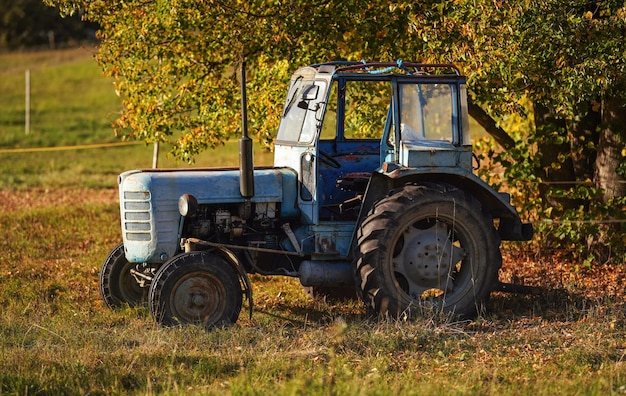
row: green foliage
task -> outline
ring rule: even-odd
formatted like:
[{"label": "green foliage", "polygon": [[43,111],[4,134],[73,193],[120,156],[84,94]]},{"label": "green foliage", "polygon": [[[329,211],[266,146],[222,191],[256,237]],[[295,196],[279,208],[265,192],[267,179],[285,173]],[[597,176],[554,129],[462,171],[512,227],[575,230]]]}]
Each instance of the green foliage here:
[{"label": "green foliage", "polygon": [[[626,260],[626,253],[624,249],[626,230],[626,199],[622,197],[603,202],[601,198],[603,193],[589,181],[563,183],[546,181],[536,175],[540,154],[527,146],[538,147],[536,142],[520,141],[510,150],[502,151],[491,138],[477,140],[473,145],[479,156],[482,166],[477,173],[493,185],[510,193],[512,203],[522,215],[533,222],[536,235],[534,244],[538,250],[548,252],[556,250],[567,252],[568,256],[583,267],[587,268],[604,263],[620,264]],[[554,198],[554,205],[543,205],[543,197]],[[563,203],[576,203],[567,207],[563,207]],[[546,189],[544,194],[539,190]]]},{"label": "green foliage", "polygon": [[[116,125],[125,136],[150,141],[167,141],[178,132],[186,133],[180,142],[172,141],[177,156],[192,157],[207,147],[213,147],[236,130],[237,97],[236,67],[246,58],[252,69],[274,70],[279,78],[269,79],[264,71],[253,77],[251,85],[264,92],[284,92],[284,72],[306,63],[336,58],[361,59],[404,59],[457,63],[468,76],[469,85],[478,102],[486,104],[498,115],[522,111],[519,101],[524,95],[555,110],[558,115],[571,118],[574,106],[624,91],[626,62],[622,54],[626,49],[622,36],[626,12],[621,2],[604,1],[592,6],[582,0],[495,3],[491,1],[421,2],[369,2],[354,0],[340,4],[328,3],[258,1],[202,2],[180,0],[175,2],[110,1],[48,0],[66,12],[84,9],[86,17],[101,24],[102,43],[99,60],[106,73],[115,79],[126,109]],[[276,122],[272,112],[258,122],[261,136],[271,142],[271,131]],[[257,111],[257,102],[250,101],[251,107]]]},{"label": "green foliage", "polygon": [[[296,67],[306,63],[335,58],[379,57],[392,38],[388,34],[399,35],[399,31],[391,28],[399,22],[387,17],[387,5],[356,1],[352,4],[314,3],[300,1],[287,3],[268,1],[247,2],[239,1],[226,2],[212,1],[199,3],[194,1],[158,2],[86,2],[65,0],[52,2],[68,14],[83,9],[87,18],[100,23],[102,42],[98,58],[106,74],[115,79],[117,92],[124,104],[124,111],[115,124],[117,132],[126,138],[169,143],[176,157],[189,161],[206,148],[216,146],[238,131],[239,91],[237,81],[237,70],[243,59],[248,61],[250,72],[250,110],[252,125],[260,140],[270,148],[279,121],[277,107],[281,105],[288,76]],[[296,63],[287,61],[298,58]]]},{"label": "green foliage", "polygon": [[[97,57],[107,76],[113,77],[124,108],[114,127],[124,138],[168,143],[174,156],[190,162],[205,149],[219,145],[239,130],[237,69],[243,60],[248,61],[251,124],[259,139],[269,150],[279,121],[279,109],[289,73],[301,65],[334,59],[409,60],[457,64],[466,76],[473,101],[494,116],[501,125],[516,126],[520,131],[506,129],[518,143],[513,149],[492,159],[507,170],[502,174],[520,206],[523,216],[541,223],[572,221],[581,213],[606,221],[609,203],[626,195],[622,187],[625,157],[616,158],[626,140],[618,129],[626,120],[626,55],[626,9],[622,1],[547,0],[494,2],[490,0],[430,1],[363,1],[327,2],[258,0],[254,1],[120,1],[46,0],[68,13],[83,11],[86,18],[100,24],[102,43]],[[359,135],[370,135],[371,120],[377,120],[380,110],[361,106],[354,113],[362,118],[350,121]],[[571,232],[555,233],[555,240],[570,246],[591,246],[579,243],[586,233],[583,228],[575,235]],[[555,188],[562,183],[590,183],[589,190]]]}]

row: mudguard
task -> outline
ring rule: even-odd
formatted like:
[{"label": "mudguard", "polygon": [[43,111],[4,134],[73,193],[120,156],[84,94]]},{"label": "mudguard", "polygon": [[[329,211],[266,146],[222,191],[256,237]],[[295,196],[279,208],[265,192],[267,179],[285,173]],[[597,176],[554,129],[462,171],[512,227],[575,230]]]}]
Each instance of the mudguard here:
[{"label": "mudguard", "polygon": [[373,173],[369,183],[359,217],[359,223],[363,220],[375,202],[384,197],[391,191],[408,183],[429,183],[448,184],[456,187],[473,195],[481,203],[483,210],[495,219],[499,219],[498,232],[502,240],[529,241],[533,235],[532,223],[522,223],[517,211],[510,203],[510,198],[509,194],[497,192],[474,174],[459,167],[422,167],[412,168],[402,167],[392,163],[385,163],[379,170]]}]

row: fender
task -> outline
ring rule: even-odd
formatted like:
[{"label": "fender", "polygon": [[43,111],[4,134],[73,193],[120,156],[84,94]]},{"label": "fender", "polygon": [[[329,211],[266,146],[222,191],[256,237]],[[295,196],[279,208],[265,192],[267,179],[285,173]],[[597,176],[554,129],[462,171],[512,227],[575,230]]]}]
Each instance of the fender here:
[{"label": "fender", "polygon": [[498,231],[502,240],[527,241],[533,238],[533,224],[522,222],[516,210],[510,203],[510,195],[506,193],[500,193],[495,191],[488,185],[474,174],[458,167],[430,167],[408,168],[392,163],[384,163],[382,167],[373,173],[368,185],[359,217],[358,222],[359,225],[376,202],[388,195],[390,191],[411,183],[416,184],[425,183],[448,184],[468,192],[478,199],[481,203],[485,212],[495,219],[499,219]]},{"label": "fender", "polygon": [[243,266],[233,252],[223,247],[219,247],[215,249],[220,252],[227,260],[232,267],[236,270],[243,285],[244,289],[243,291],[245,292],[249,302],[249,318],[252,319],[253,307],[253,301],[251,284],[246,272]]}]

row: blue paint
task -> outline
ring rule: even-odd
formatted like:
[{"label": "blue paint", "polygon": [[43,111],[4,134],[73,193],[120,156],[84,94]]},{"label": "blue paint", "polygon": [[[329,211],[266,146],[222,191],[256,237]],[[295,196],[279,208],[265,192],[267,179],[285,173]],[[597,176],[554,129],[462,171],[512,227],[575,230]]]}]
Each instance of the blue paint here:
[{"label": "blue paint", "polygon": [[[136,170],[123,173],[120,177],[120,203],[123,237],[127,260],[134,262],[162,262],[172,257],[178,249],[179,241],[178,233],[181,217],[178,211],[178,200],[181,195],[188,194],[194,195],[200,204],[233,203],[245,202],[239,191],[239,171],[235,169],[228,170],[218,169],[199,169],[195,170]],[[271,202],[280,203],[281,216],[287,218],[296,218],[300,215],[296,205],[297,187],[296,173],[290,168],[256,169],[254,173],[256,194],[251,201],[255,203],[266,203]]]}]

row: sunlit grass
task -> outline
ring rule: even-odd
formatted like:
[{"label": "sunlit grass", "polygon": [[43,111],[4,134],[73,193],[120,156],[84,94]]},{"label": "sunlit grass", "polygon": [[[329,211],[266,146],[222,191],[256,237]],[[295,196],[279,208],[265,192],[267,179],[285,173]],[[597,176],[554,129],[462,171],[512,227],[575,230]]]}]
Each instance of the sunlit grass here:
[{"label": "sunlit grass", "polygon": [[[114,91],[112,80],[103,77],[101,71],[93,58],[94,48],[76,48],[64,50],[0,55],[0,89],[3,93],[0,97],[0,147],[34,147],[116,141],[110,126],[122,107]],[[27,135],[25,130],[26,74],[27,69],[30,73],[30,129]]]},{"label": "sunlit grass", "polygon": [[[44,204],[0,208],[0,307],[0,393],[15,394],[163,394],[418,394],[620,394],[626,385],[624,311],[612,302],[577,301],[574,289],[558,300],[534,296],[495,295],[492,299],[493,312],[472,322],[457,322],[432,314],[413,322],[380,322],[369,316],[359,301],[313,301],[306,296],[295,278],[252,276],[255,306],[251,320],[246,305],[236,326],[208,333],[197,327],[158,328],[145,307],[108,310],[99,297],[97,284],[100,262],[119,240],[119,214],[116,202],[63,197],[63,190],[41,192]],[[14,196],[4,202],[17,202]],[[31,190],[29,200],[37,198]]]},{"label": "sunlit grass", "polygon": [[[197,327],[158,328],[145,307],[110,310],[105,307],[98,293],[98,274],[105,255],[120,242],[119,211],[115,188],[117,175],[127,169],[151,167],[152,146],[136,145],[93,149],[18,153],[0,151],[0,304],[0,394],[185,394],[442,395],[502,394],[507,395],[601,395],[626,393],[626,317],[623,300],[586,297],[585,274],[561,272],[560,284],[540,274],[563,270],[549,261],[526,252],[519,261],[505,260],[505,271],[534,266],[538,285],[548,289],[540,296],[494,294],[490,302],[491,312],[471,322],[454,322],[450,318],[428,313],[414,322],[386,322],[370,317],[359,301],[311,301],[294,278],[251,276],[255,305],[250,319],[245,305],[237,325],[208,333]],[[32,135],[23,136],[20,88],[8,89],[7,74],[21,79],[25,62],[33,66],[34,74],[53,69],[48,79],[71,80],[76,60],[73,52],[0,55],[0,87],[8,93],[0,101],[0,149],[115,141],[105,119],[118,105],[113,94],[108,110],[104,104],[72,107],[58,118],[47,116],[63,110],[64,104],[49,98]],[[231,143],[198,157],[197,166],[237,166],[237,145]],[[66,90],[80,97],[90,84],[56,82],[44,90],[47,96]],[[71,126],[77,119],[94,120],[89,139]],[[79,62],[99,79],[97,67],[87,52]],[[186,166],[160,154],[160,167]],[[271,164],[271,154],[255,153],[257,164]],[[108,95],[111,84],[105,80],[100,88]],[[69,104],[73,94],[61,97]]]}]

